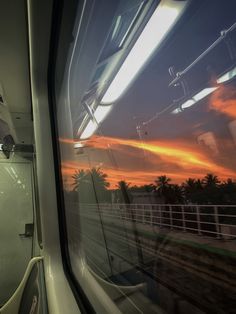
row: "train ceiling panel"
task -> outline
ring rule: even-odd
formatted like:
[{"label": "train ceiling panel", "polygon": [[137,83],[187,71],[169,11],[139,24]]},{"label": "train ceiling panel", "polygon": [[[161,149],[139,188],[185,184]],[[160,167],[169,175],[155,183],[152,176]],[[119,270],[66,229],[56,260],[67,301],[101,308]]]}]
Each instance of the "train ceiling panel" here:
[{"label": "train ceiling panel", "polygon": [[[29,137],[29,133],[32,134],[32,123],[27,123],[24,128],[26,132],[22,132],[22,125],[19,133],[19,119],[14,119],[14,115],[19,114],[23,124],[23,120],[28,120],[30,114],[31,118],[31,100],[30,91],[29,68],[28,38],[27,31],[27,18],[26,1],[22,0],[18,0],[16,1],[1,1],[0,37],[1,38],[0,57],[0,66],[1,98],[3,101],[0,106],[5,107],[0,111],[4,111],[5,118],[0,115],[0,116],[9,126],[10,132],[17,142],[19,143],[32,141],[32,136]],[[6,111],[10,112],[7,116]],[[25,119],[21,118],[25,115]],[[18,137],[18,132],[20,136]]]}]

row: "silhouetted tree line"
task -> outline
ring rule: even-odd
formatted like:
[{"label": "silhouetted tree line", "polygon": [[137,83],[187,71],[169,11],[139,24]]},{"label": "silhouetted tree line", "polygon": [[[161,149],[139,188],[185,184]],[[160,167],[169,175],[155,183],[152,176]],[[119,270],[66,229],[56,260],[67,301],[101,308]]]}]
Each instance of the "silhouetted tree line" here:
[{"label": "silhouetted tree line", "polygon": [[[73,183],[73,191],[77,193],[79,201],[82,203],[88,203],[107,202],[111,202],[111,191],[107,189],[109,188],[110,184],[107,180],[107,174],[103,173],[100,168],[93,168],[89,170],[85,170],[81,169],[76,171],[72,177],[74,182]],[[75,194],[73,192],[71,194]]]},{"label": "silhouetted tree line", "polygon": [[157,189],[157,193],[165,198],[165,203],[173,204],[178,203],[211,204],[236,204],[236,183],[230,178],[223,182],[221,182],[217,176],[213,174],[209,173],[201,179],[189,178],[186,181],[179,185],[177,184],[171,184],[171,179],[164,175],[158,177],[156,181]]},{"label": "silhouetted tree line", "polygon": [[93,168],[89,170],[85,170],[81,169],[76,171],[72,177],[73,179],[73,191],[69,192],[71,198],[75,200],[79,199],[80,202],[87,202],[91,203],[96,202],[118,202],[133,203],[133,192],[150,193],[166,204],[223,204],[227,205],[236,204],[236,182],[229,178],[225,181],[220,181],[218,177],[211,173],[206,174],[202,179],[189,178],[181,184],[173,184],[171,179],[165,175],[158,176],[156,180],[152,183],[140,186],[132,186],[125,181],[118,181],[116,189],[107,189],[111,186],[107,179],[107,175],[99,168]]}]

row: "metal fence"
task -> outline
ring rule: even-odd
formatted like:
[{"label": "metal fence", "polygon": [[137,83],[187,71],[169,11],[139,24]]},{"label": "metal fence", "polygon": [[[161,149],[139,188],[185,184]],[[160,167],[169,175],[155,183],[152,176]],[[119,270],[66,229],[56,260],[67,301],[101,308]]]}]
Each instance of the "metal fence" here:
[{"label": "metal fence", "polygon": [[167,228],[173,230],[179,230],[185,232],[189,232],[204,236],[208,236],[215,237],[219,239],[229,239],[236,238],[236,205],[193,205],[153,204],[116,204],[80,204],[80,207],[86,215],[92,215],[96,213],[100,215],[104,219],[116,219],[129,222],[135,222],[135,223],[158,228]]}]

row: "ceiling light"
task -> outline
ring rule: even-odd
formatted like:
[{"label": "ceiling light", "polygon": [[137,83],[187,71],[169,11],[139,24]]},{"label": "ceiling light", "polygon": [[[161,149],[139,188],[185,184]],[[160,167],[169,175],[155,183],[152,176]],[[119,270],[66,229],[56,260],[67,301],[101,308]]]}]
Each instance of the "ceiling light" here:
[{"label": "ceiling light", "polygon": [[175,109],[170,113],[174,114],[177,114],[182,112],[182,109],[181,108],[177,108]]},{"label": "ceiling light", "polygon": [[223,83],[232,79],[236,76],[236,66],[235,68],[226,73],[217,79],[217,83],[219,84]]},{"label": "ceiling light", "polygon": [[90,137],[94,134],[98,127],[98,126],[94,121],[90,120],[89,122],[82,133],[80,137],[80,139],[86,139]]},{"label": "ceiling light", "polygon": [[94,134],[98,127],[98,124],[102,122],[106,117],[112,108],[112,105],[108,106],[103,106],[99,105],[96,109],[94,113],[94,117],[96,121],[90,120],[82,133],[80,137],[81,140],[86,139],[90,137]]},{"label": "ceiling light", "polygon": [[188,100],[181,105],[181,108],[184,109],[188,108],[195,104],[195,101],[192,99],[190,99]]},{"label": "ceiling light", "polygon": [[84,146],[85,145],[81,142],[77,142],[74,144],[74,148],[83,148]]},{"label": "ceiling light", "polygon": [[173,114],[177,114],[183,111],[183,110],[192,106],[213,92],[217,89],[219,88],[217,87],[209,87],[211,88],[206,88],[202,90],[191,98],[192,99],[189,99],[181,105],[180,104],[179,108],[174,109],[171,113]]},{"label": "ceiling light", "polygon": [[216,90],[219,87],[209,87],[211,88],[206,88],[202,90],[194,96],[192,98],[195,102],[195,103],[199,101],[207,96]]},{"label": "ceiling light", "polygon": [[162,0],[156,9],[143,30],[115,77],[111,83],[101,101],[101,103],[113,103],[119,98],[136,76],[143,66],[147,61],[158,46],[163,40],[165,36],[173,26],[182,12],[187,2],[180,2],[169,0]]},{"label": "ceiling light", "polygon": [[94,116],[97,122],[100,123],[103,121],[108,114],[112,108],[111,104],[110,106],[103,106],[99,105],[96,109],[94,113]]}]

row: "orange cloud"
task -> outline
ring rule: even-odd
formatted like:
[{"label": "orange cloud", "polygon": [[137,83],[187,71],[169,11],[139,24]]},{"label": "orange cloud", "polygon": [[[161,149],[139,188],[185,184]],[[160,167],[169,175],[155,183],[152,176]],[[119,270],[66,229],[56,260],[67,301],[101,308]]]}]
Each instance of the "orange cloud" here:
[{"label": "orange cloud", "polygon": [[[222,179],[230,177],[236,177],[236,173],[230,169],[224,166],[218,164],[208,156],[200,151],[201,147],[197,145],[192,145],[185,141],[167,140],[157,141],[151,141],[143,143],[138,140],[134,140],[109,137],[102,137],[96,136],[84,142],[85,147],[84,150],[94,148],[97,153],[92,164],[91,160],[89,166],[88,162],[81,161],[78,154],[78,161],[67,161],[62,164],[62,172],[65,178],[66,184],[69,188],[73,182],[72,176],[77,169],[87,169],[99,165],[99,161],[105,163],[100,167],[108,176],[108,180],[111,184],[111,188],[115,187],[118,181],[125,180],[134,185],[140,185],[152,183],[160,175],[165,174],[173,179],[174,182],[181,183],[189,177],[199,178],[203,177],[206,173],[211,172],[217,175]],[[117,152],[122,153],[124,158],[122,166],[118,167],[112,167],[112,163],[104,162],[103,156],[99,154],[107,151],[111,147],[115,157],[117,158]],[[144,168],[137,165],[134,159],[139,155],[136,151],[130,152],[131,148],[139,151],[150,152]],[[72,143],[69,139],[68,143]]]},{"label": "orange cloud", "polygon": [[226,115],[231,118],[236,118],[236,92],[235,88],[222,86],[219,89],[214,92],[210,98],[209,104],[209,108],[218,112]]},{"label": "orange cloud", "polygon": [[107,149],[108,144],[113,146],[112,149],[119,149],[123,146],[137,148],[153,154],[157,156],[169,164],[172,163],[182,167],[186,169],[193,169],[198,168],[217,173],[232,174],[232,171],[224,167],[218,165],[212,160],[210,158],[199,151],[199,147],[196,148],[196,145],[191,145],[187,142],[174,140],[170,141],[167,140],[163,141],[147,141],[143,143],[138,140],[133,140],[117,138],[105,137],[93,137],[92,139],[87,141],[88,146],[101,149]]}]

